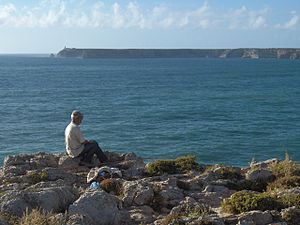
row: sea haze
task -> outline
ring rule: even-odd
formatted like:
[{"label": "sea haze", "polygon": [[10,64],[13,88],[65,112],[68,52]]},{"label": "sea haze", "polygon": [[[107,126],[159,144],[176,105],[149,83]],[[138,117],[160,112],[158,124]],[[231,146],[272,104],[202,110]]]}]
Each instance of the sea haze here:
[{"label": "sea haze", "polygon": [[32,56],[12,56],[0,55],[0,108],[1,122],[0,145],[0,166],[5,156],[14,154],[43,152],[52,153],[65,152],[64,139],[64,130],[70,120],[70,113],[76,108],[85,115],[81,128],[86,139],[96,139],[103,149],[119,153],[133,152],[144,158],[171,158],[189,154],[196,155],[198,162],[208,164],[223,163],[229,165],[247,166],[253,157],[258,161],[276,157],[283,158],[287,150],[293,160],[300,162],[300,61],[283,59],[206,59],[202,58],[184,59],[96,59],[56,58]]}]

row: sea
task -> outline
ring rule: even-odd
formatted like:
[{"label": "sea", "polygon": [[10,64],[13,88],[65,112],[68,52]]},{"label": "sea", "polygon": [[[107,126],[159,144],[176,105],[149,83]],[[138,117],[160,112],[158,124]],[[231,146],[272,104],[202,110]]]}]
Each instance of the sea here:
[{"label": "sea", "polygon": [[70,121],[70,115],[73,110],[80,110],[85,116],[80,126],[85,139],[97,140],[102,149],[118,153],[127,153],[132,152],[148,161],[159,159],[171,159],[186,155],[195,155],[198,163],[211,164],[222,164],[247,167],[252,160],[261,161],[273,158],[285,159],[286,151],[292,160],[300,162],[300,61],[285,59],[253,59],[173,58],[99,59],[66,58],[50,57],[46,55],[0,55],[0,116],[1,120],[0,139],[0,167],[6,155],[29,154],[40,152],[53,153],[65,153],[64,130]]}]

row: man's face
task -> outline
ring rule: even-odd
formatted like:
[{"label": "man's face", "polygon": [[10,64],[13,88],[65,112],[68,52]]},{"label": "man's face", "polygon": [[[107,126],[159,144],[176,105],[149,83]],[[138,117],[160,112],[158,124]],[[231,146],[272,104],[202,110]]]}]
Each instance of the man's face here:
[{"label": "man's face", "polygon": [[75,121],[76,124],[79,125],[80,125],[83,119],[82,115],[81,117],[78,117]]}]

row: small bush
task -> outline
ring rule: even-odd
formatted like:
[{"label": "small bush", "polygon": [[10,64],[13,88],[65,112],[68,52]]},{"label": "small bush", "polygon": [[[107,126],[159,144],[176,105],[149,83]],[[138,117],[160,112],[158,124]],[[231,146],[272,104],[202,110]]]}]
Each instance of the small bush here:
[{"label": "small bush", "polygon": [[183,208],[178,212],[174,214],[170,214],[167,216],[165,218],[162,223],[162,225],[173,224],[185,224],[181,222],[181,219],[189,217],[202,217],[214,213],[211,209],[211,208],[203,204],[199,205],[191,206],[187,206]]},{"label": "small bush", "polygon": [[295,187],[300,186],[300,176],[288,176],[284,177],[280,177],[276,179],[276,180],[271,183],[269,183],[267,187],[267,191],[270,191],[276,189],[289,189]]},{"label": "small bush", "polygon": [[20,219],[16,216],[12,214],[8,213],[2,211],[1,213],[0,211],[0,219],[7,221],[9,224],[18,224],[19,220]]},{"label": "small bush", "polygon": [[42,181],[46,181],[48,178],[48,174],[45,172],[34,172],[32,173],[26,175],[26,176],[31,182],[35,184],[40,182]]},{"label": "small bush", "polygon": [[0,194],[0,198],[9,192],[7,191],[2,192]]},{"label": "small bush", "polygon": [[189,156],[184,156],[176,159],[175,162],[175,166],[178,167],[180,172],[182,173],[186,173],[190,171],[190,170],[194,170],[201,171],[203,169],[201,165],[199,165],[196,161],[196,156],[187,155]]},{"label": "small bush", "polygon": [[213,212],[210,207],[204,204],[200,204],[202,205],[197,205],[193,207],[191,207],[187,206],[184,211],[183,213],[184,217],[201,217],[212,214]]},{"label": "small bush", "polygon": [[221,178],[226,179],[239,179],[241,178],[241,174],[238,172],[237,171],[235,168],[231,167],[224,167],[219,170],[219,174],[221,175]]},{"label": "small bush", "polygon": [[269,168],[273,174],[277,177],[296,176],[300,176],[300,166],[297,162],[291,161],[289,158],[289,156],[286,152],[286,155],[285,160],[277,163],[276,162],[269,165]]},{"label": "small bush", "polygon": [[147,168],[147,173],[151,176],[153,176],[162,175],[166,173],[169,174],[173,174],[178,173],[178,168],[176,168],[174,160],[158,160],[154,162],[149,164]]},{"label": "small bush", "polygon": [[277,198],[267,193],[254,194],[245,192],[243,191],[239,191],[232,195],[230,199],[224,200],[222,204],[223,209],[231,213],[237,214],[239,213],[246,212],[254,210],[259,210],[263,211],[268,210],[278,210],[294,206],[300,210],[300,194],[287,194],[281,197]]},{"label": "small bush", "polygon": [[53,216],[54,214],[46,212],[47,211],[39,211],[38,209],[34,209],[29,213],[27,208],[26,212],[19,222],[20,225],[31,225],[35,224],[44,225],[58,225],[65,224],[63,223],[57,219],[56,220]]},{"label": "small bush", "polygon": [[280,209],[283,207],[280,201],[279,201],[270,195],[265,193],[257,194],[253,194],[241,191],[232,195],[230,199],[226,199],[222,204],[223,209],[231,213],[237,214],[254,210],[259,210],[263,211],[267,210]]},{"label": "small bush", "polygon": [[220,164],[213,166],[209,166],[204,172],[204,173],[208,173],[217,170],[215,171],[219,174],[220,178],[225,179],[240,179],[242,177],[240,173],[233,167],[226,166],[222,164]]},{"label": "small bush", "polygon": [[191,170],[196,170],[201,171],[202,167],[196,162],[196,158],[197,157],[188,155],[189,156],[185,156],[175,159],[177,160],[158,160],[149,164],[147,168],[147,172],[149,176],[154,176],[166,174],[170,174],[185,173],[190,171]]},{"label": "small bush", "polygon": [[180,214],[178,213],[174,213],[176,214],[168,214],[164,219],[161,224],[162,225],[166,225],[173,224],[177,225],[178,224],[183,224],[179,222],[180,218]]},{"label": "small bush", "polygon": [[299,209],[300,209],[300,194],[287,194],[283,196],[280,199],[282,203],[284,206],[284,208],[286,208],[294,206]]},{"label": "small bush", "polygon": [[106,179],[100,182],[100,187],[104,190],[109,193],[114,193],[116,195],[120,195],[121,193],[121,186],[120,182],[119,182],[116,180],[112,178],[108,179]]}]

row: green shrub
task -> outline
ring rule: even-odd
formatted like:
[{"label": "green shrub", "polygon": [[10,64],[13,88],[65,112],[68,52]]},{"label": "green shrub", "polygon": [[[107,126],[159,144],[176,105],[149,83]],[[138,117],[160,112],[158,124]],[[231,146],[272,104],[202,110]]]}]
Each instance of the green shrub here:
[{"label": "green shrub", "polygon": [[202,167],[196,162],[196,158],[197,157],[188,155],[189,156],[184,156],[176,159],[174,160],[158,160],[149,164],[147,168],[147,172],[149,176],[154,176],[166,174],[170,174],[185,173],[190,171],[191,170],[196,170],[201,171]]},{"label": "green shrub", "polygon": [[228,166],[224,167],[223,167],[218,171],[221,176],[221,178],[226,179],[239,179],[241,178],[241,174],[239,172],[238,173],[236,169],[232,167],[226,167]]},{"label": "green shrub", "polygon": [[169,174],[173,174],[178,173],[178,170],[175,165],[175,161],[173,160],[158,160],[154,162],[149,164],[147,168],[147,173],[151,176],[161,175],[165,173]]},{"label": "green shrub", "polygon": [[280,199],[285,209],[286,208],[294,206],[299,209],[300,209],[300,194],[287,194],[283,196]]},{"label": "green shrub", "polygon": [[220,178],[225,179],[240,179],[242,177],[240,172],[237,171],[234,167],[226,166],[222,164],[220,164],[213,166],[209,166],[204,172],[204,173],[208,173],[213,171],[217,169],[218,169],[217,172],[219,174]]},{"label": "green shrub", "polygon": [[35,184],[40,182],[42,181],[46,181],[48,178],[48,174],[45,172],[34,172],[32,173],[26,175],[26,176],[31,182]]},{"label": "green shrub", "polygon": [[213,212],[210,207],[204,204],[200,204],[202,205],[197,205],[192,207],[188,206],[187,206],[183,212],[183,217],[201,217],[212,214]]},{"label": "green shrub", "polygon": [[300,176],[288,176],[284,177],[280,177],[276,179],[276,180],[271,183],[269,183],[267,187],[267,191],[270,191],[276,189],[289,189],[295,187],[300,186]]},{"label": "green shrub", "polygon": [[277,200],[277,199],[266,193],[257,194],[253,194],[242,191],[240,191],[232,195],[230,199],[227,199],[223,201],[222,205],[223,209],[231,213],[238,214],[244,212],[255,210],[259,210],[263,211],[267,210],[280,209],[283,207],[281,202]]},{"label": "green shrub", "polygon": [[296,176],[300,176],[300,166],[297,162],[291,161],[289,158],[289,156],[286,152],[286,155],[285,160],[277,163],[278,162],[275,162],[269,165],[269,168],[273,174],[277,177]]},{"label": "green shrub", "polygon": [[182,224],[184,223],[180,223],[180,214],[178,213],[174,213],[176,214],[168,214],[164,219],[161,224],[162,225],[167,225],[172,224],[176,225],[178,224]]},{"label": "green shrub", "polygon": [[178,212],[174,214],[170,214],[167,216],[165,218],[162,223],[162,225],[173,224],[183,224],[185,223],[181,222],[181,219],[189,217],[202,217],[214,213],[209,206],[202,204],[200,205],[192,206],[188,206],[184,207]]},{"label": "green shrub", "polygon": [[0,194],[0,198],[9,192],[7,191],[2,192]]},{"label": "green shrub", "polygon": [[258,194],[248,193],[243,191],[239,191],[232,195],[230,199],[223,200],[222,206],[225,211],[236,214],[249,211],[255,210],[259,210],[263,211],[268,210],[278,210],[294,206],[300,210],[300,194],[287,194],[281,197],[277,198],[274,196],[267,193],[262,193]]},{"label": "green shrub", "polygon": [[199,165],[196,161],[196,156],[187,155],[189,156],[184,156],[176,159],[175,162],[175,166],[178,167],[180,172],[182,173],[186,173],[190,171],[190,170],[194,170],[201,171],[203,169],[201,165]]},{"label": "green shrub", "polygon": [[0,214],[0,219],[3,220],[7,221],[9,224],[18,224],[19,220],[20,219],[16,216],[12,214],[4,212],[5,211],[1,211]]}]

